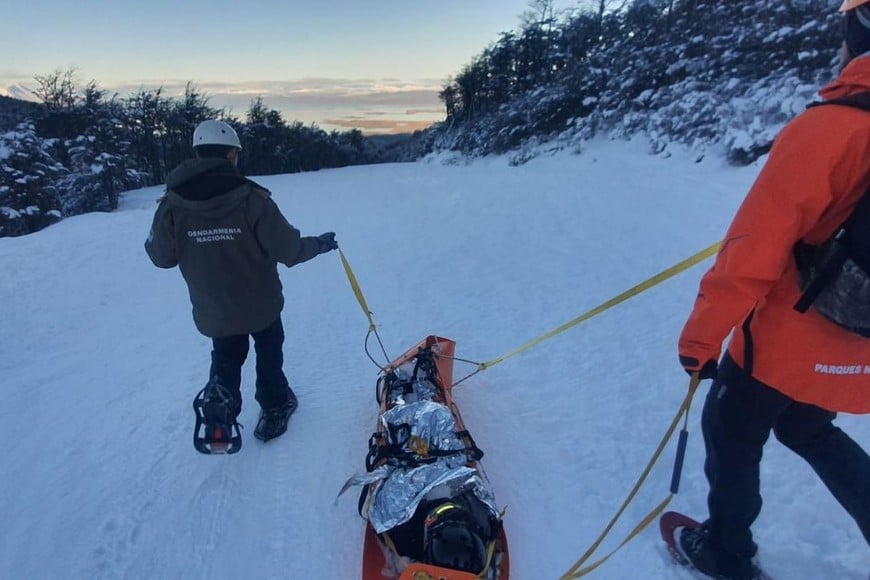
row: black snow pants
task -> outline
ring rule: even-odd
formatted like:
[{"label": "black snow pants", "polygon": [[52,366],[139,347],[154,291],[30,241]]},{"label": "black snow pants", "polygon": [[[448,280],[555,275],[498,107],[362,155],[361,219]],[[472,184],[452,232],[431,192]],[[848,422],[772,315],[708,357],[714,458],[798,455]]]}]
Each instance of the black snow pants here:
[{"label": "black snow pants", "polygon": [[[256,354],[256,392],[255,397],[262,409],[267,410],[282,406],[295,398],[283,370],[283,351],[284,333],[280,317],[266,329],[252,333]],[[222,385],[229,390],[240,406],[242,400],[240,387],[241,381],[241,370],[249,351],[249,335],[244,334],[214,338],[211,359],[210,379],[217,378]]]},{"label": "black snow pants", "polygon": [[854,519],[870,545],[870,457],[858,444],[832,423],[836,414],[813,405],[797,402],[748,375],[726,354],[721,363],[718,377],[712,384],[703,409],[702,426],[706,450],[705,473],[710,486],[708,505],[710,516],[705,525],[711,532],[713,540],[721,551],[751,558],[758,551],[749,529],[761,510],[759,471],[763,448],[772,430],[779,441],[806,460],[837,500]]}]

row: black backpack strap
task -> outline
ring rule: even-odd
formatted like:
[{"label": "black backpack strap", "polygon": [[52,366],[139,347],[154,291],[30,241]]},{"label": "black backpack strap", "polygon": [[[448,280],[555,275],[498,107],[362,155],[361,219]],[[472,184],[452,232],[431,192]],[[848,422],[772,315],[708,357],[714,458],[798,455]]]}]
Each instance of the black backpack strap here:
[{"label": "black backpack strap", "polygon": [[[861,228],[849,227],[853,224],[870,224],[870,188],[864,194],[847,220],[837,230],[831,240],[831,248],[818,268],[793,308],[800,313],[805,313],[833,276],[840,270],[847,258],[859,258],[855,262],[870,274],[870,261],[860,257],[870,254],[870,235]],[[870,112],[870,92],[861,92],[818,102],[810,103],[807,108],[829,105],[840,105]],[[799,241],[795,248],[795,254],[799,257],[809,249],[814,249]]]},{"label": "black backpack strap", "polygon": [[742,331],[744,335],[744,362],[743,369],[747,375],[751,375],[754,365],[754,349],[753,340],[750,329],[751,322],[754,316],[755,310],[754,306],[742,324]]},{"label": "black backpack strap", "polygon": [[842,267],[849,255],[848,246],[845,242],[846,229],[842,226],[835,235],[830,246],[830,250],[796,303],[793,308],[800,313],[805,313],[827,284]]},{"label": "black backpack strap", "polygon": [[870,274],[870,188],[868,188],[856,205],[850,216],[846,221],[843,227],[845,231],[846,243],[850,257],[865,273]]},{"label": "black backpack strap", "polygon": [[837,105],[846,106],[870,112],[870,92],[862,92],[821,101],[813,102],[807,105],[807,109],[827,105]]},{"label": "black backpack strap", "polygon": [[[860,199],[849,217],[835,235],[835,239],[841,237],[848,253],[848,257],[854,260],[866,272],[870,274],[870,234],[867,227],[870,222],[870,187]],[[870,112],[870,92],[862,92],[811,104],[807,108],[823,105],[837,105],[846,106]]]}]

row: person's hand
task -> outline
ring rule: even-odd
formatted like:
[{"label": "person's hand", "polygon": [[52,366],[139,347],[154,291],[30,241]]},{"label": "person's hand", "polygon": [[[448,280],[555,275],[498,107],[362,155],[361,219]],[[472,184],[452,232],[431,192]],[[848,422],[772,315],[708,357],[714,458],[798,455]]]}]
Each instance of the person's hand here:
[{"label": "person's hand", "polygon": [[320,247],[320,253],[325,253],[338,248],[338,244],[335,238],[335,232],[327,232],[315,237],[317,240]]},{"label": "person's hand", "polygon": [[680,355],[679,358],[681,364],[685,370],[690,375],[698,371],[700,380],[711,379],[715,379],[717,376],[718,365],[716,360],[712,359],[708,360],[702,366],[696,358]]}]

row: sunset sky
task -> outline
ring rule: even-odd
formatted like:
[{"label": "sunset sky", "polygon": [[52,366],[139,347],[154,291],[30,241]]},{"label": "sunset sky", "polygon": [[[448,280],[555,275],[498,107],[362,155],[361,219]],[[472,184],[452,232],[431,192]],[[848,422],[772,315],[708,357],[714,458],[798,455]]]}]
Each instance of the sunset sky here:
[{"label": "sunset sky", "polygon": [[[81,84],[93,79],[103,88],[124,96],[141,88],[164,87],[165,96],[179,95],[189,80],[210,97],[211,106],[228,108],[242,118],[251,100],[261,94],[269,107],[282,111],[285,119],[314,123],[327,130],[356,127],[368,132],[402,132],[422,128],[444,117],[444,109],[436,94],[446,80],[505,31],[518,29],[521,14],[529,9],[530,0],[292,0],[204,1],[132,0],[98,1],[3,0],[0,10],[0,41],[4,46],[0,65],[0,93],[19,97],[35,86],[33,77],[76,66]],[[564,0],[555,4],[557,9],[577,6],[577,0]]]}]

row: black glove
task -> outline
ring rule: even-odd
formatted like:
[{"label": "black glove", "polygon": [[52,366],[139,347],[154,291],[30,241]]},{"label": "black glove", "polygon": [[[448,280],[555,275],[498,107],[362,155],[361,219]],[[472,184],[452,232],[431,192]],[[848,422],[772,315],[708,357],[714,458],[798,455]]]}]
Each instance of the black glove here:
[{"label": "black glove", "polygon": [[711,379],[716,379],[717,375],[717,361],[713,359],[710,359],[701,366],[696,358],[680,355],[679,358],[681,364],[689,375],[690,375],[698,371],[700,380]]},{"label": "black glove", "polygon": [[327,232],[315,237],[319,245],[320,249],[320,253],[325,253],[338,248],[338,244],[335,238],[335,232]]}]

